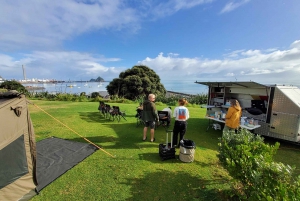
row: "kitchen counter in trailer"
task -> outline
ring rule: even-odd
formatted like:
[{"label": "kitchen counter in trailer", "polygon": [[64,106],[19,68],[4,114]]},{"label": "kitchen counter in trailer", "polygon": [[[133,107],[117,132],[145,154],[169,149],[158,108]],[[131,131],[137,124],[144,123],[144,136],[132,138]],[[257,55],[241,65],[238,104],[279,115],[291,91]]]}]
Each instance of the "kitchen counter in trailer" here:
[{"label": "kitchen counter in trailer", "polygon": [[[257,128],[261,127],[261,125],[245,126],[247,125],[240,125],[241,128],[244,128],[249,130],[253,130]],[[226,124],[225,123],[225,121],[224,120],[211,117],[206,116],[205,118],[209,119],[210,122],[211,120],[216,121],[222,123]],[[207,131],[210,125],[211,125],[209,121],[209,124],[209,125],[207,129]]]}]

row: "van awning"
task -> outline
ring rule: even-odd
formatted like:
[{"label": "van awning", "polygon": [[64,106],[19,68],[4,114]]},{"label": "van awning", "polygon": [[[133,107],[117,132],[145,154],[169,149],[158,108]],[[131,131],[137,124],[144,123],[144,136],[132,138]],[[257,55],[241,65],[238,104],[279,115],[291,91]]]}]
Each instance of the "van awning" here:
[{"label": "van awning", "polygon": [[262,88],[271,87],[268,85],[261,84],[254,82],[250,81],[246,82],[221,82],[223,81],[217,82],[200,82],[196,81],[195,83],[205,85],[211,87],[232,87],[249,88]]}]

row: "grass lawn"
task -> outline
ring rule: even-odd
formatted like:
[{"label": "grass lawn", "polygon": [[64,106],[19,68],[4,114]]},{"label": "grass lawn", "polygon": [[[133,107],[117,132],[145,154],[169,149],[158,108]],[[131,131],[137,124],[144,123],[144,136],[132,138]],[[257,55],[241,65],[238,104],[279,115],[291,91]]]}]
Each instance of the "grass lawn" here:
[{"label": "grass lawn", "polygon": [[[177,158],[163,161],[159,158],[158,149],[158,144],[165,142],[166,133],[163,127],[159,127],[155,132],[156,141],[151,144],[149,130],[147,142],[142,141],[142,126],[136,127],[136,109],[137,105],[116,103],[110,105],[120,106],[121,111],[125,110],[127,122],[122,118],[120,122],[107,120],[97,111],[98,102],[74,102],[42,101],[32,100],[35,104],[81,135],[103,148],[108,154],[100,149],[53,182],[31,200],[35,201],[40,200],[44,201],[63,200],[141,200],[223,200],[223,195],[230,187],[228,182],[231,178],[219,163],[217,156],[218,152],[218,139],[221,135],[221,131],[210,129],[206,132],[208,120],[204,118],[206,110],[199,107],[188,107],[190,114],[187,132],[184,138],[193,140],[196,144],[195,161],[191,163],[183,163],[178,159],[179,149],[176,149]],[[37,141],[53,136],[76,141],[85,142],[82,138],[56,121],[33,105],[29,105],[29,109],[34,128]],[[300,163],[298,159],[300,155],[300,146],[282,142],[275,159],[276,161],[297,166],[296,174],[300,174]],[[266,139],[267,144],[276,142],[271,139]],[[166,106],[157,106],[158,111]],[[171,128],[173,125],[174,119],[172,119]]]}]

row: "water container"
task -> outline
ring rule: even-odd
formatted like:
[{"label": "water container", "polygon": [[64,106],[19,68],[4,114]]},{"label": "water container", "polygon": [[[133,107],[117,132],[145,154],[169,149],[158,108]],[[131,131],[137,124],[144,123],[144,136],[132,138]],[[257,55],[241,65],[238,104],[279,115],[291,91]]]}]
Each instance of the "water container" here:
[{"label": "water container", "polygon": [[245,124],[245,119],[243,118],[241,118],[240,124],[243,125]]}]

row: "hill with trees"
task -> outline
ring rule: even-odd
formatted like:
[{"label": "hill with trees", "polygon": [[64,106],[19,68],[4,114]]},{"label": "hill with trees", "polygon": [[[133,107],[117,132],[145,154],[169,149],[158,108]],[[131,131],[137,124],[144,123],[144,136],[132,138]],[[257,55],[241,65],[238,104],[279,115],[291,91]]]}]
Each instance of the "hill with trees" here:
[{"label": "hill with trees", "polygon": [[104,82],[104,79],[103,78],[99,76],[98,78],[94,79],[90,79],[90,82]]}]

